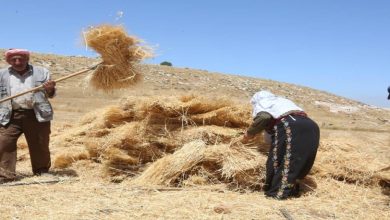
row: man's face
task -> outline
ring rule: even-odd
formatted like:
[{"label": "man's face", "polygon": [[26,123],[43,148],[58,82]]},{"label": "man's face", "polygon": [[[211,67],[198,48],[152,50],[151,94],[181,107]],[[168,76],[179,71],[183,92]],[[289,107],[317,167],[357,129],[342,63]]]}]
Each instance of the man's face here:
[{"label": "man's face", "polygon": [[28,58],[26,56],[18,55],[13,55],[8,61],[12,68],[19,72],[26,70],[28,63]]}]

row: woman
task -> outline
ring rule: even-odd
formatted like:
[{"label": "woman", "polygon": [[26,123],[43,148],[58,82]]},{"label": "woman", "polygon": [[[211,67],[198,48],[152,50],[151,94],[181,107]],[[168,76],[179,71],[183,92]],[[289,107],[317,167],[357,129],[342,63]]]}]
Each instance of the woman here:
[{"label": "woman", "polygon": [[241,141],[245,144],[257,134],[264,130],[270,134],[272,139],[272,143],[269,152],[266,167],[266,179],[264,189],[266,196],[281,199],[285,199],[292,196],[298,196],[299,188],[297,180],[302,179],[308,174],[313,165],[318,147],[320,134],[318,125],[308,117],[304,111],[290,100],[275,95],[267,91],[259,91],[251,98],[251,103],[253,107],[253,116],[254,120]]}]

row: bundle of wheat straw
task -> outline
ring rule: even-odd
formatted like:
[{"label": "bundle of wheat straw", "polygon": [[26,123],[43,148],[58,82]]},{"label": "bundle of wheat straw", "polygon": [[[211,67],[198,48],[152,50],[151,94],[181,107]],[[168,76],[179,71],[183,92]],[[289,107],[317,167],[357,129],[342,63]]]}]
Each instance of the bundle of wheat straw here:
[{"label": "bundle of wheat straw", "polygon": [[160,159],[155,162],[149,167],[139,176],[133,181],[134,184],[139,185],[170,185],[183,173],[192,168],[203,159],[204,155],[203,154],[206,148],[206,144],[201,141],[194,141],[184,145],[184,146],[171,155],[166,156]]},{"label": "bundle of wheat straw", "polygon": [[53,167],[56,168],[66,168],[70,166],[73,162],[80,160],[84,160],[89,158],[88,152],[82,151],[80,152],[67,152],[58,156],[55,161]]},{"label": "bundle of wheat straw", "polygon": [[[326,144],[322,143],[316,159],[316,163],[311,172],[320,177],[330,177],[338,180],[342,180],[350,183],[366,185],[376,185],[381,184],[389,180],[386,176],[386,171],[379,168],[386,167],[387,164],[380,159],[363,152],[356,152],[352,146],[347,146],[336,143],[328,143]],[[364,163],[364,161],[370,161],[370,163]],[[388,174],[390,174],[388,170]]]},{"label": "bundle of wheat straw", "polygon": [[127,35],[125,29],[121,26],[100,25],[102,26],[93,27],[89,28],[84,34],[84,36],[87,46],[93,49],[100,54],[103,60],[103,64],[99,65],[92,75],[90,81],[93,87],[106,91],[110,91],[114,89],[124,88],[139,82],[142,77],[140,72],[136,64],[145,58],[153,56],[151,50],[144,46],[140,45],[141,41],[136,37]]},{"label": "bundle of wheat straw", "polygon": [[257,150],[249,148],[242,146],[242,144],[237,143],[232,145],[231,145],[225,150],[227,153],[222,162],[222,167],[221,171],[223,176],[227,178],[232,178],[232,182],[246,188],[258,188],[262,183],[265,178],[265,166],[267,157],[265,155],[259,154]]}]

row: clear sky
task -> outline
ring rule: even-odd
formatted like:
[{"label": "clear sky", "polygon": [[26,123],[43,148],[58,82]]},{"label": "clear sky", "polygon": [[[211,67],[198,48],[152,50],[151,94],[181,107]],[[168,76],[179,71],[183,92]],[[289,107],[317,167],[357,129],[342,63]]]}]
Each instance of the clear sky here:
[{"label": "clear sky", "polygon": [[96,0],[92,1],[74,0],[18,0],[18,1],[1,1],[0,25],[2,30],[0,36],[0,48],[25,48],[37,52],[70,55],[97,56],[93,51],[87,51],[82,44],[81,31],[92,25],[107,24],[124,25],[129,34],[137,36],[156,48],[156,57],[145,62],[158,64],[164,61],[170,61],[174,66],[201,69],[210,71],[277,80],[310,87],[381,107],[390,107],[390,102],[387,98],[387,88],[390,84],[390,0],[186,0]]}]

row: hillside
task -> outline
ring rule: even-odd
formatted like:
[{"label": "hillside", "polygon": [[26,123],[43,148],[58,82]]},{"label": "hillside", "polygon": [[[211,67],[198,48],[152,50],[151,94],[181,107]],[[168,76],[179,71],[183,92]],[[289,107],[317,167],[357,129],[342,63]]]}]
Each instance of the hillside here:
[{"label": "hillside", "polygon": [[[67,115],[85,113],[103,104],[115,103],[119,98],[131,95],[151,95],[162,94],[166,95],[181,94],[202,94],[219,97],[224,96],[240,101],[247,105],[250,98],[257,90],[266,89],[291,99],[301,106],[323,127],[334,129],[389,131],[390,127],[390,111],[365,104],[325,92],[301,86],[263,79],[209,72],[204,70],[195,70],[187,68],[180,68],[143,64],[142,68],[144,76],[144,82],[140,85],[108,94],[89,90],[86,86],[87,80],[84,79],[86,75],[77,76],[59,84],[58,99],[53,99],[58,117],[63,117]],[[52,55],[44,55],[36,54],[32,59],[33,64],[45,66],[51,70],[53,79],[81,70],[97,62],[97,60],[84,57],[68,57]],[[6,67],[3,56],[3,51],[0,50],[1,56],[0,67]],[[347,117],[349,122],[345,124]],[[89,103],[83,106],[85,102]]]},{"label": "hillside", "polygon": [[[86,75],[75,77],[57,84],[57,95],[52,101],[55,111],[55,118],[53,122],[51,148],[54,163],[59,157],[72,153],[78,153],[65,168],[56,167],[53,172],[62,179],[59,184],[44,184],[1,187],[2,199],[4,218],[35,219],[69,219],[77,218],[82,219],[99,218],[109,219],[128,218],[145,218],[246,219],[284,219],[286,211],[296,219],[327,219],[331,218],[344,219],[382,219],[390,218],[389,180],[390,148],[390,111],[367,105],[322,91],[296,85],[258,78],[254,78],[183,68],[140,64],[144,78],[142,83],[128,89],[124,89],[107,94],[87,87]],[[234,133],[230,136],[220,130],[213,132],[219,136],[228,137],[227,142],[233,140],[238,132],[243,131],[250,120],[249,98],[259,89],[266,89],[291,99],[304,108],[309,115],[321,126],[321,142],[320,151],[311,178],[314,183],[303,197],[282,202],[267,199],[257,189],[249,187],[231,187],[219,179],[213,184],[192,184],[180,187],[174,184],[166,186],[141,186],[131,183],[132,179],[140,174],[148,167],[152,166],[154,159],[137,170],[124,170],[135,173],[116,176],[103,171],[111,158],[96,161],[92,156],[87,143],[89,138],[99,144],[115,143],[115,139],[122,140],[116,131],[130,124],[124,116],[111,127],[99,124],[102,117],[106,117],[108,112],[105,108],[120,110],[122,115],[129,108],[124,106],[136,106],[153,100],[153,104],[160,101],[163,111],[166,106],[174,110],[175,97],[194,96],[211,103],[229,100],[233,103],[229,122],[234,121],[234,112],[243,113],[242,124],[229,129]],[[72,57],[44,54],[33,54],[31,63],[47,67],[52,73],[54,79],[85,68],[99,61],[95,59],[83,57]],[[18,172],[25,177],[22,181],[45,181],[44,177],[31,177],[28,152],[25,143],[22,139],[19,144],[18,163]],[[6,67],[2,50],[0,50],[0,67]],[[158,143],[171,143],[163,146],[174,146],[169,138]],[[157,157],[163,158],[165,154],[175,152],[167,150]],[[245,174],[251,177],[250,182],[257,173]],[[235,176],[232,183],[241,184]],[[103,132],[113,135],[99,136]],[[169,130],[173,134],[179,131]],[[261,170],[259,165],[252,165]],[[102,157],[110,157],[102,153]],[[119,166],[117,172],[122,172]],[[208,175],[209,181],[213,175]],[[31,204],[31,199],[37,202]]]}]

